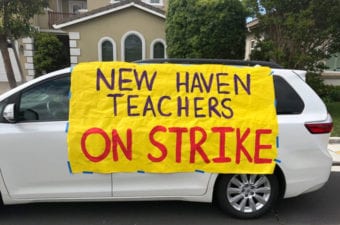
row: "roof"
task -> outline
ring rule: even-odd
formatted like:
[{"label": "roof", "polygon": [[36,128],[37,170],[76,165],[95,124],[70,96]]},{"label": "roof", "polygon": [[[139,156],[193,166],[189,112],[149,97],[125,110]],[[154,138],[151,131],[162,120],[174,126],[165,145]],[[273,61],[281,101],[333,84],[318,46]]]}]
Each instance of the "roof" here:
[{"label": "roof", "polygon": [[161,9],[145,3],[140,0],[124,0],[126,1],[122,1],[115,3],[84,13],[67,18],[54,24],[53,27],[56,29],[64,28],[65,27],[79,23],[96,18],[102,16],[115,12],[131,7],[134,7],[154,15],[164,19],[166,18],[165,13],[165,11]]},{"label": "roof", "polygon": [[256,27],[259,23],[259,19],[256,18],[252,20],[246,24],[247,29],[250,30]]}]

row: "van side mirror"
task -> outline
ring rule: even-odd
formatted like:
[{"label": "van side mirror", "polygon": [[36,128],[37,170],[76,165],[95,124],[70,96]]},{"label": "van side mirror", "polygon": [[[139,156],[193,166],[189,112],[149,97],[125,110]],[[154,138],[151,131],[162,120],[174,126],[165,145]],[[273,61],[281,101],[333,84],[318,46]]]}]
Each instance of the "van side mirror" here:
[{"label": "van side mirror", "polygon": [[15,118],[15,104],[14,103],[6,105],[3,111],[3,115],[2,115],[7,121],[12,123],[16,121]]}]

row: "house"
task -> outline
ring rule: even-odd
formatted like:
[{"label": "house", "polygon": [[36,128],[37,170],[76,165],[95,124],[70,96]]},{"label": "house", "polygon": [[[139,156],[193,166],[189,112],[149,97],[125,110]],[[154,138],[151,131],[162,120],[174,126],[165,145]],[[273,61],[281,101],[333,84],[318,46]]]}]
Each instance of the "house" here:
[{"label": "house", "polygon": [[258,19],[255,19],[248,22],[247,21],[246,27],[248,32],[246,38],[245,55],[245,60],[249,60],[250,59],[251,51],[255,48],[256,42],[256,37],[254,32],[251,31],[257,28],[255,27],[257,26],[259,22]]},{"label": "house", "polygon": [[133,61],[148,58],[163,58],[166,56],[165,51],[165,11],[161,9],[143,2],[134,0],[126,0],[101,7],[56,23],[53,27],[61,30],[69,34],[70,42],[70,50],[71,64],[75,64],[86,61],[110,61],[114,60],[123,61]]},{"label": "house", "polygon": [[[139,59],[152,58],[166,58],[165,27],[165,11],[167,4],[167,0],[124,0],[120,1],[114,0],[50,0],[49,8],[45,9],[45,13],[41,15],[36,15],[33,20],[34,25],[41,32],[46,32],[53,33],[59,36],[64,36],[68,38],[68,44],[70,55],[70,64],[74,65],[80,62],[93,61],[134,61]],[[23,70],[28,79],[32,79],[35,74],[33,62],[34,51],[32,38],[24,38],[20,43],[21,62],[24,68]]]},{"label": "house", "polygon": [[[49,8],[45,9],[45,13],[41,15],[36,15],[33,19],[34,26],[41,32],[54,33],[66,41],[67,50],[70,54],[70,64],[74,65],[80,62],[93,61],[131,61],[148,58],[166,58],[165,20],[168,0],[49,0]],[[34,40],[31,38],[25,38],[18,42],[17,49],[19,53],[24,75],[28,80],[33,78],[35,74],[33,59],[34,52],[33,45]],[[339,71],[340,61],[337,57],[324,62],[330,66],[330,70],[324,72],[325,82],[340,85],[340,75]],[[250,52],[255,47],[256,41],[254,34],[250,31],[257,25],[258,20],[248,22],[247,27],[249,32],[246,41],[246,46],[245,59],[249,59]]]}]

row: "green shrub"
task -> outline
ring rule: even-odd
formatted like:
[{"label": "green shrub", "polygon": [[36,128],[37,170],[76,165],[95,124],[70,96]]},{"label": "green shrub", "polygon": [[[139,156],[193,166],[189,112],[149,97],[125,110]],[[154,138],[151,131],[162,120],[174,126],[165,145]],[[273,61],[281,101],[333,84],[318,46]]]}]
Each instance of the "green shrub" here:
[{"label": "green shrub", "polygon": [[331,85],[327,85],[323,83],[323,79],[321,77],[320,73],[308,72],[306,78],[307,76],[307,82],[322,99],[326,102],[340,101],[340,87]]},{"label": "green shrub", "polygon": [[333,101],[340,102],[340,86],[333,86],[333,88],[332,97]]},{"label": "green shrub", "polygon": [[34,43],[34,48],[35,52],[33,57],[35,70],[35,78],[43,74],[63,68],[70,66],[69,57],[69,47],[65,45],[65,40],[63,43],[56,35],[48,33],[37,33],[34,38],[35,42]]}]

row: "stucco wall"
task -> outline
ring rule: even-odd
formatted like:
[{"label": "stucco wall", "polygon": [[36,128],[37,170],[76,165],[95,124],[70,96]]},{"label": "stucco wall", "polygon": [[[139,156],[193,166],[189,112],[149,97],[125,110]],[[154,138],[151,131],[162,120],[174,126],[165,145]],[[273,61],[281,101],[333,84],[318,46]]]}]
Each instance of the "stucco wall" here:
[{"label": "stucco wall", "polygon": [[[105,6],[111,3],[111,0],[89,0],[88,2],[87,0],[88,10],[90,10],[97,9],[97,8]],[[163,0],[163,6],[158,6],[161,8],[166,10],[167,9],[168,1],[169,0]],[[144,1],[147,3],[149,3],[149,1],[147,0]],[[157,5],[154,6],[158,7]]]},{"label": "stucco wall", "polygon": [[322,79],[323,79],[325,84],[329,85],[340,86],[340,71],[326,71],[322,73]]},{"label": "stucco wall", "polygon": [[87,2],[88,9],[89,11],[95,9],[108,5],[110,2],[110,0],[90,0],[88,1]]},{"label": "stucco wall", "polygon": [[33,21],[34,26],[36,26],[40,28],[41,29],[47,29],[49,28],[48,21],[49,23],[48,11],[45,9],[42,14],[36,15],[34,16]]},{"label": "stucco wall", "polygon": [[121,43],[122,37],[128,32],[134,31],[137,32],[143,36],[145,41],[145,58],[150,58],[150,46],[153,40],[157,39],[161,39],[165,40],[165,24],[164,19],[141,10],[136,8],[129,8],[117,12],[90,20],[86,22],[80,23],[62,29],[67,32],[79,32],[80,37],[77,41],[77,46],[80,50],[80,55],[78,58],[78,62],[90,61],[94,61],[98,60],[98,43],[101,38],[106,37],[113,39],[116,45],[116,50],[117,60],[122,60]]},{"label": "stucco wall", "polygon": [[58,2],[59,1],[53,0],[49,0],[48,4],[50,4],[48,6],[51,10],[56,11],[58,10],[58,4],[57,6]]},{"label": "stucco wall", "polygon": [[62,0],[62,5],[61,3],[62,11],[63,12],[68,13],[69,11],[68,4],[68,0]]},{"label": "stucco wall", "polygon": [[251,45],[252,41],[255,41],[255,35],[252,33],[248,33],[246,37],[245,48],[245,60],[249,60],[250,58],[250,56],[252,49]]}]

